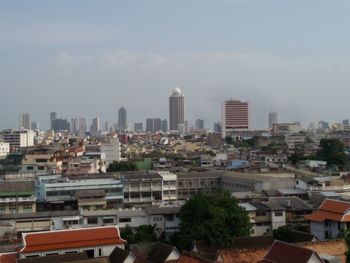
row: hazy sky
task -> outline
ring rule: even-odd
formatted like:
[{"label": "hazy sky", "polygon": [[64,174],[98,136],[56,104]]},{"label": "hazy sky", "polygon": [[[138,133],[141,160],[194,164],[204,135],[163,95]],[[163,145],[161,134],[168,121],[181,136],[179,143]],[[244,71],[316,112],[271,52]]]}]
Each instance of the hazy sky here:
[{"label": "hazy sky", "polygon": [[42,128],[48,128],[50,111],[56,111],[60,117],[68,118],[84,116],[89,120],[98,115],[102,121],[116,122],[117,110],[122,105],[128,110],[128,123],[140,122],[149,117],[168,118],[168,98],[174,86],[180,86],[185,96],[185,118],[192,124],[197,117],[205,119],[205,126],[212,127],[212,122],[221,119],[221,102],[231,97],[250,101],[253,128],[267,127],[267,115],[269,110],[279,111],[279,121],[300,120],[304,122],[323,120],[338,121],[350,117],[349,103],[350,93],[350,0],[148,0],[102,1],[77,0],[71,1],[27,1],[1,0],[0,8],[0,128],[17,127],[19,112],[31,112],[33,121],[39,121]]}]

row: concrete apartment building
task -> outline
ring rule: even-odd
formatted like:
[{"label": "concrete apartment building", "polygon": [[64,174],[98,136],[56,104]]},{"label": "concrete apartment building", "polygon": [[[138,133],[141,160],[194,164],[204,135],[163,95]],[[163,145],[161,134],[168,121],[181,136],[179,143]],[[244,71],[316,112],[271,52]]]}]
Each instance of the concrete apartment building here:
[{"label": "concrete apartment building", "polygon": [[33,181],[0,181],[0,214],[6,214],[29,213],[36,213],[36,199],[35,186]]},{"label": "concrete apartment building", "polygon": [[46,148],[36,149],[30,150],[26,153],[22,161],[20,168],[20,172],[27,173],[25,172],[42,173],[62,173],[62,160],[56,154],[54,150]]},{"label": "concrete apartment building", "polygon": [[84,190],[101,190],[105,191],[105,196],[108,207],[120,207],[123,203],[123,189],[124,187],[122,179],[119,175],[113,174],[90,174],[88,175],[82,175],[66,176],[56,175],[38,176],[36,180],[36,192],[39,202],[44,203],[56,203],[56,202],[77,204],[77,192]]},{"label": "concrete apartment building", "polygon": [[109,165],[115,161],[117,161],[117,162],[121,160],[121,145],[117,136],[113,136],[115,137],[108,138],[107,141],[106,141],[101,144],[101,150],[104,154],[105,152],[105,163],[107,169]]},{"label": "concrete apartment building", "polygon": [[175,174],[168,172],[127,172],[121,173],[124,183],[124,205],[135,206],[143,206],[161,202],[166,201],[177,200],[177,177]]},{"label": "concrete apartment building", "polygon": [[10,152],[10,144],[6,142],[1,142],[0,140],[0,159],[3,158],[5,158]]}]

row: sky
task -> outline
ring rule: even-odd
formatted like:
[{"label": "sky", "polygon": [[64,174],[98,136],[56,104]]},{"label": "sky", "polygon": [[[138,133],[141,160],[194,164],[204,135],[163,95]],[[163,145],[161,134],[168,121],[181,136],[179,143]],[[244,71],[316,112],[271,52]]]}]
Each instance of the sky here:
[{"label": "sky", "polygon": [[305,123],[321,121],[339,122],[350,117],[350,15],[350,0],[138,0],[116,1],[69,0],[51,1],[43,0],[31,1],[1,0],[0,5],[0,129],[18,127],[18,116],[20,112],[31,112],[33,121],[38,121],[43,129],[49,128],[49,113],[54,110],[62,118],[86,117],[89,123],[93,117],[100,117],[102,122],[116,123],[117,109],[123,105],[128,111],[128,124],[132,127],[134,122],[144,122],[146,118],[168,118],[168,99],[173,89],[179,85],[185,97],[185,118],[192,125],[197,118],[205,119],[205,127],[212,128],[212,122],[221,120],[221,105],[226,99],[235,98],[250,102],[251,128],[266,128],[268,124],[268,111],[278,111],[278,121],[283,122],[299,120]]}]

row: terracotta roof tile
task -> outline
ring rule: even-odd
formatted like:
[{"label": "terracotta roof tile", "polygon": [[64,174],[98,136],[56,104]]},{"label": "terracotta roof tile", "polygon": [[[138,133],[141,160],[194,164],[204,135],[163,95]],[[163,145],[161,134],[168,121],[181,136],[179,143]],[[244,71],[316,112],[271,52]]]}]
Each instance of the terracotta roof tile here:
[{"label": "terracotta roof tile", "polygon": [[95,228],[75,229],[69,230],[49,231],[45,232],[29,233],[23,234],[23,242],[24,246],[21,252],[32,252],[52,250],[73,248],[84,247],[90,247],[98,245],[121,244],[127,242],[120,238],[118,228],[114,227],[97,227]]},{"label": "terracotta roof tile", "polygon": [[0,262],[3,263],[16,263],[16,261],[18,257],[18,253],[2,253],[4,254],[0,254]]},{"label": "terracotta roof tile", "polygon": [[260,261],[265,256],[269,249],[269,247],[265,247],[263,248],[243,249],[222,250],[219,251],[219,256],[222,260],[225,263],[256,263]]},{"label": "terracotta roof tile", "polygon": [[[315,252],[309,249],[304,248],[293,245],[283,242],[279,241],[275,241],[269,251],[266,255],[263,260],[268,261],[279,263],[305,263],[309,262],[310,258],[315,254]],[[323,262],[319,257],[320,261],[318,262]]]},{"label": "terracotta roof tile", "polygon": [[326,199],[321,205],[319,208],[321,210],[337,213],[343,214],[347,212],[350,208],[350,202],[339,201],[339,200]]},{"label": "terracotta roof tile", "polygon": [[326,220],[326,219],[335,221],[344,222],[350,222],[350,215],[345,215],[350,208],[350,203],[337,200],[326,199],[321,205],[317,211],[311,214],[305,216],[305,219],[312,221],[322,222]]}]

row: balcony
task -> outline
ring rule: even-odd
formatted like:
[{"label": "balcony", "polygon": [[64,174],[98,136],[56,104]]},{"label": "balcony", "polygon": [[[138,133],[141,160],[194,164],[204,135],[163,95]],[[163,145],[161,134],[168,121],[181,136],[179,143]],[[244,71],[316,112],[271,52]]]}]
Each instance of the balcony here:
[{"label": "balcony", "polygon": [[12,197],[0,198],[0,203],[14,203],[18,202],[16,203],[27,202],[36,202],[36,198],[35,196],[31,196],[29,197]]}]

